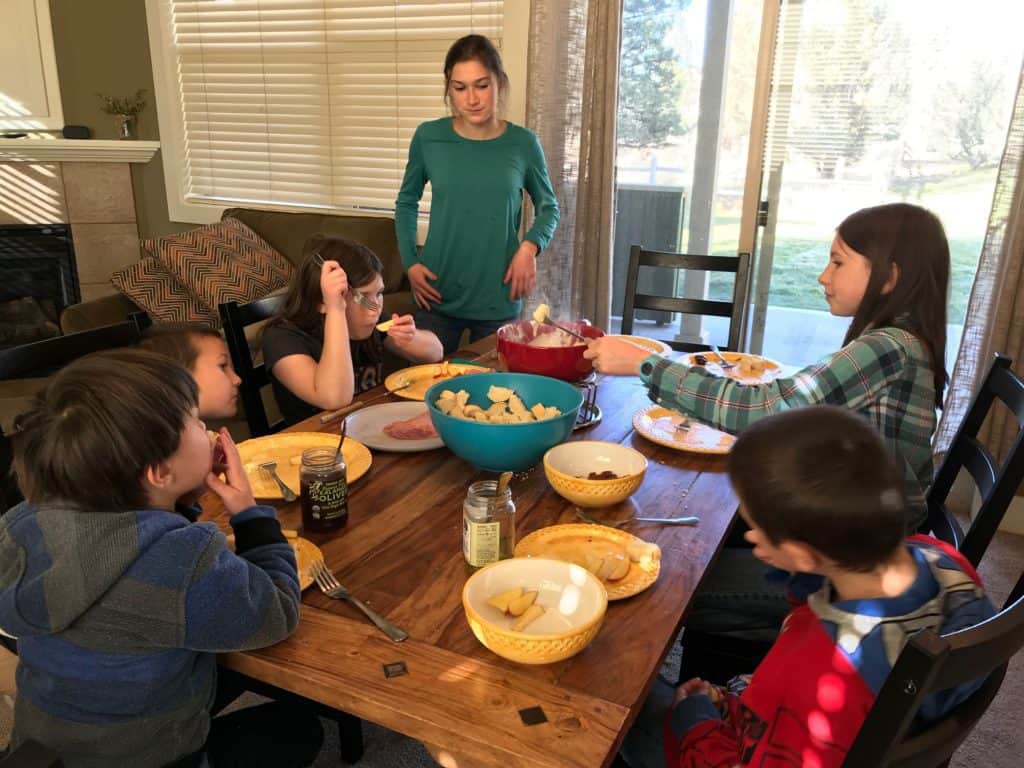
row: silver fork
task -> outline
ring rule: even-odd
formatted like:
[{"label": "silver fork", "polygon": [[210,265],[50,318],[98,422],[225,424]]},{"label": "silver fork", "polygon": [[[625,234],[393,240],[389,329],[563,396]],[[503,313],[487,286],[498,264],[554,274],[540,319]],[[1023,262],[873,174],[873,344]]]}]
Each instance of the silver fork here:
[{"label": "silver fork", "polygon": [[267,461],[260,464],[259,468],[267,472],[276,482],[282,494],[284,501],[289,502],[295,501],[298,498],[294,491],[286,484],[285,484],[276,471],[277,465],[277,461]]},{"label": "silver fork", "polygon": [[[378,304],[358,291],[353,288],[347,293],[352,297],[354,301],[370,311],[376,311],[380,308]],[[311,256],[318,266],[323,267],[324,260],[318,251]]]},{"label": "silver fork", "polygon": [[392,640],[396,642],[401,642],[408,638],[408,634],[377,613],[359,599],[352,595],[336,578],[333,573],[322,560],[315,560],[309,567],[318,586],[322,592],[330,598],[347,601],[356,607]]},{"label": "silver fork", "polygon": [[720,366],[724,369],[730,369],[737,366],[737,364],[726,359],[721,353],[717,346],[712,344],[710,348],[719,361]]}]

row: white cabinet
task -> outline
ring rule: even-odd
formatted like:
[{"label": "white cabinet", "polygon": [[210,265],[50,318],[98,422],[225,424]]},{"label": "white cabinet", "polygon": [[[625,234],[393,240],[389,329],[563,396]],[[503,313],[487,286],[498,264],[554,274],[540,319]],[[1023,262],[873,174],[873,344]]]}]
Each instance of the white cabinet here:
[{"label": "white cabinet", "polygon": [[61,103],[48,0],[0,0],[0,130],[60,130],[64,124]]}]

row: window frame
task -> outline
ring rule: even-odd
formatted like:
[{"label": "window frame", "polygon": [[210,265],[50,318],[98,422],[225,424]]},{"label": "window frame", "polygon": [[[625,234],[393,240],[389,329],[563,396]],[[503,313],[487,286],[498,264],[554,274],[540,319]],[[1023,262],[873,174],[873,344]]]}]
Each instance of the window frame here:
[{"label": "window frame", "polygon": [[[165,0],[146,0],[147,23],[154,81],[154,95],[156,104],[169,219],[176,222],[207,224],[218,221],[223,211],[234,204],[188,200],[185,196],[184,119],[180,104],[181,96],[175,76],[175,57],[173,49],[165,43],[170,37],[169,3]],[[508,99],[503,113],[510,121],[521,124],[525,121],[526,105],[527,59],[529,36],[531,0],[506,0],[504,4],[502,59],[510,80]],[[316,212],[336,214],[393,216],[393,210],[376,212],[359,209],[341,209],[289,204],[258,204],[240,202],[244,207],[271,210]],[[420,216],[420,241],[426,234],[426,217]],[[442,61],[438,61],[439,86]]]}]

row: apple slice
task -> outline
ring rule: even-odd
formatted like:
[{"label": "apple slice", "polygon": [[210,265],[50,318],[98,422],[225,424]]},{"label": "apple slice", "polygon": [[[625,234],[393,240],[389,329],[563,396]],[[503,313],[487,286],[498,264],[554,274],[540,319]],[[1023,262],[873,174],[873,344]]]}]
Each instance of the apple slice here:
[{"label": "apple slice", "polygon": [[511,626],[512,631],[521,632],[535,620],[545,613],[544,608],[538,604],[531,604],[525,611]]},{"label": "apple slice", "polygon": [[599,573],[599,577],[606,581],[616,581],[620,580],[626,576],[630,567],[630,559],[622,553],[610,553],[603,559]]},{"label": "apple slice", "polygon": [[517,587],[517,588],[498,594],[487,600],[487,604],[494,607],[498,610],[504,613],[508,613],[510,604],[512,601],[521,597],[523,593],[523,587]]},{"label": "apple slice", "polygon": [[538,591],[530,591],[524,593],[518,598],[512,600],[508,606],[507,613],[513,616],[518,617],[524,614],[534,603],[538,595]]}]

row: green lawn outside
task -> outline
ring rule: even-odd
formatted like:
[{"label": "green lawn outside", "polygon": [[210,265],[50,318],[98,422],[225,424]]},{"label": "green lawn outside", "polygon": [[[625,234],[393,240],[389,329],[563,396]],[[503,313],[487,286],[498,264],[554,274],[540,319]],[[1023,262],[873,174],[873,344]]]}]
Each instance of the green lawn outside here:
[{"label": "green lawn outside", "polygon": [[[825,265],[832,233],[828,232],[816,239],[795,238],[780,239],[775,242],[773,276],[769,294],[770,306],[828,311],[817,277]],[[950,238],[952,271],[948,323],[962,324],[982,245],[982,239]],[[713,253],[725,255],[737,253],[739,220],[716,219]],[[731,297],[733,281],[729,275],[716,274],[710,277],[710,298],[728,301]]]}]

